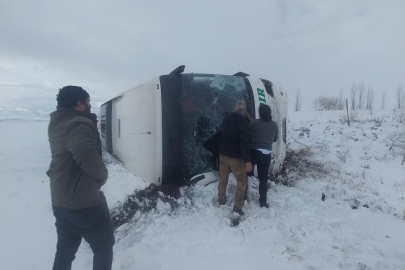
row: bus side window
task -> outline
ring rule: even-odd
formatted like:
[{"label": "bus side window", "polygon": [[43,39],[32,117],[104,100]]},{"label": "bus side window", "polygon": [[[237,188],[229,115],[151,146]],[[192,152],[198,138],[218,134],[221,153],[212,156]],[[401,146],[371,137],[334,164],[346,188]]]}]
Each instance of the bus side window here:
[{"label": "bus side window", "polygon": [[260,79],[263,83],[265,87],[266,92],[272,97],[274,98],[273,86],[272,82],[269,81],[264,79]]}]

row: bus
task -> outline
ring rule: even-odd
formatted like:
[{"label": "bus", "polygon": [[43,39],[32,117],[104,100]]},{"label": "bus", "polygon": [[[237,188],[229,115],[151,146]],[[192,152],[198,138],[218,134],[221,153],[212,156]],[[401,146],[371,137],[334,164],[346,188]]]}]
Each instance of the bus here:
[{"label": "bus", "polygon": [[239,72],[233,75],[184,73],[184,66],[180,66],[169,74],[158,76],[145,83],[126,91],[106,102],[100,107],[100,130],[103,147],[130,171],[147,181],[158,186],[169,184],[184,184],[191,181],[197,183],[206,185],[218,179],[219,160],[219,147],[221,124],[225,115],[233,110],[236,102],[245,101],[249,113],[253,119],[258,117],[258,108],[261,103],[269,105],[272,112],[273,120],[277,123],[279,128],[278,141],[273,144],[271,165],[268,174],[274,174],[280,171],[286,155],[286,127],[287,105],[285,93],[274,89],[270,80],[250,77],[247,73]]}]

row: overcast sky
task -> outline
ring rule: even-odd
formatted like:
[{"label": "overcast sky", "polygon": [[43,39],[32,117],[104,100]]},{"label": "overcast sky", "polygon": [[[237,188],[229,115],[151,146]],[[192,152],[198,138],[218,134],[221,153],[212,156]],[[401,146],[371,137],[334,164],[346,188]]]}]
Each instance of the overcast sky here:
[{"label": "overcast sky", "polygon": [[0,5],[0,107],[53,110],[57,104],[55,99],[58,89],[66,85],[80,85],[90,93],[94,107],[119,93],[156,76],[168,73],[178,66],[184,64],[187,72],[229,74],[242,71],[256,77],[269,79],[276,85],[282,85],[292,101],[298,88],[303,96],[303,108],[311,108],[316,96],[337,96],[341,89],[348,98],[352,82],[363,82],[375,90],[375,107],[379,108],[382,90],[387,91],[387,103],[394,105],[394,97],[396,86],[405,84],[405,1],[339,0],[278,0],[249,1],[225,0],[140,1],[132,0],[74,0],[66,1],[44,0],[1,0]]}]

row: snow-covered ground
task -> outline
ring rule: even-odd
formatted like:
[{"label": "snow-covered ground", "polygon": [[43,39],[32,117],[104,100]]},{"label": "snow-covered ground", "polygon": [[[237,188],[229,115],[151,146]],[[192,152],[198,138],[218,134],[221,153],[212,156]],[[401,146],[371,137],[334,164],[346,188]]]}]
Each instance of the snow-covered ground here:
[{"label": "snow-covered ground", "polygon": [[[304,269],[312,270],[337,269],[405,269],[405,163],[401,165],[405,149],[405,125],[400,123],[392,111],[372,113],[360,112],[350,127],[339,122],[343,112],[314,112],[290,114],[288,124],[288,140],[290,150],[309,146],[315,154],[314,159],[322,163],[329,173],[321,174],[314,178],[304,178],[293,187],[272,184],[268,197],[271,209],[263,209],[258,206],[258,194],[255,180],[251,181],[248,201],[245,206],[246,218],[238,227],[230,227],[229,218],[235,186],[234,178],[230,181],[228,204],[220,208],[216,202],[216,183],[207,186],[184,190],[183,196],[178,199],[179,207],[172,212],[168,203],[159,202],[155,210],[145,214],[137,213],[131,222],[120,227],[116,234],[117,242],[114,248],[115,255],[113,269]],[[50,159],[46,122],[0,122],[0,175],[1,185],[0,270],[36,269],[51,269],[56,243],[56,235],[50,201],[49,184],[46,172]],[[120,165],[109,163],[110,179],[104,188],[110,207],[116,206],[136,189],[143,189],[148,185]],[[91,269],[92,254],[88,245],[83,242],[72,269]],[[326,201],[321,201],[322,193],[326,194]]]}]

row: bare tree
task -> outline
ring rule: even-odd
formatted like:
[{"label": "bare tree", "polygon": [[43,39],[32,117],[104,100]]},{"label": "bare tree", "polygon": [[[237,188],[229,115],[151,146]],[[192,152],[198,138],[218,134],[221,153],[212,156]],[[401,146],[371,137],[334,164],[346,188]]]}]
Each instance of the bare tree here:
[{"label": "bare tree", "polygon": [[386,94],[386,93],[384,90],[382,93],[381,108],[383,111],[385,108]]},{"label": "bare tree", "polygon": [[318,111],[339,110],[341,101],[339,98],[329,97],[331,98],[321,96],[316,99],[314,103],[314,106],[317,111]]},{"label": "bare tree", "polygon": [[371,113],[371,115],[374,108],[374,92],[371,86],[368,86],[366,98],[366,110],[370,110]]},{"label": "bare tree", "polygon": [[357,89],[357,85],[355,82],[352,84],[351,95],[351,109],[354,110],[356,109],[356,103]]},{"label": "bare tree", "polygon": [[337,109],[342,110],[343,110],[345,105],[344,106],[343,94],[343,90],[341,89],[339,93],[339,108]]},{"label": "bare tree", "polygon": [[302,102],[301,94],[299,88],[296,93],[295,106],[295,111],[300,111]]},{"label": "bare tree", "polygon": [[360,82],[358,86],[359,92],[358,105],[358,109],[363,109],[364,98],[365,92],[365,86],[363,82]]},{"label": "bare tree", "polygon": [[396,99],[397,97],[397,109],[402,109],[404,108],[405,96],[402,89],[402,85],[400,84],[397,88]]},{"label": "bare tree", "polygon": [[350,126],[350,119],[349,112],[348,99],[346,99],[346,104],[347,118],[348,126]]}]

